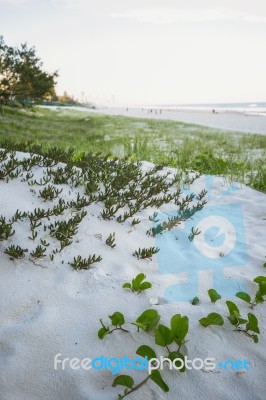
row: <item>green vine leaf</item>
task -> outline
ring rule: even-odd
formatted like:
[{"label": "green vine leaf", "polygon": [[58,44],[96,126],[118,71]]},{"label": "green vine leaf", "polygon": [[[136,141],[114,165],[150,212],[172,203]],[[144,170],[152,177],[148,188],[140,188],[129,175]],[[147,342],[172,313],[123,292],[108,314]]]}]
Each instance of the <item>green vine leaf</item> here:
[{"label": "green vine leaf", "polygon": [[147,309],[149,310],[144,311],[137,319],[135,323],[133,324],[142,329],[145,331],[147,331],[151,330],[155,327],[156,327],[160,319],[160,317],[157,311],[152,309]]},{"label": "green vine leaf", "polygon": [[174,338],[174,336],[170,329],[167,327],[163,325],[159,325],[157,329],[154,331],[155,339],[155,343],[160,346],[165,346],[169,345],[173,342]]},{"label": "green vine leaf", "polygon": [[[185,361],[184,355],[182,353],[175,351],[174,352],[170,352],[168,355],[168,358],[172,361],[176,360],[177,359],[183,359],[181,360]],[[185,362],[184,361],[183,367],[178,370],[181,372],[185,372],[186,368],[185,366]],[[175,363],[176,367],[180,367],[181,366],[181,362],[177,362]]]},{"label": "green vine leaf", "polygon": [[207,317],[201,318],[199,321],[202,326],[207,327],[211,325],[215,325],[222,326],[224,323],[224,321],[221,315],[217,313],[210,313]]},{"label": "green vine leaf", "polygon": [[125,322],[125,320],[123,314],[119,312],[114,312],[114,314],[110,316],[109,317],[113,326],[120,326],[124,324]]},{"label": "green vine leaf", "polygon": [[209,296],[211,300],[211,302],[215,303],[217,300],[221,299],[221,297],[219,293],[214,289],[209,289],[208,292]]},{"label": "green vine leaf", "polygon": [[251,313],[248,313],[248,321],[246,325],[246,330],[249,330],[259,334],[260,332],[258,325],[258,321],[255,315]]},{"label": "green vine leaf", "polygon": [[244,292],[238,292],[237,294],[236,292],[236,297],[237,297],[246,302],[249,303],[251,302],[251,298],[248,293]]},{"label": "green vine leaf", "polygon": [[175,314],[171,319],[170,323],[171,327],[171,331],[174,337],[176,342],[179,344],[184,340],[188,332],[189,326],[189,320],[187,316],[181,316],[181,314]]},{"label": "green vine leaf", "polygon": [[144,358],[147,357],[148,359],[149,360],[155,358],[157,358],[155,351],[150,347],[146,345],[142,345],[137,349],[136,354],[137,354]]},{"label": "green vine leaf", "polygon": [[98,338],[102,340],[109,332],[109,328],[107,327],[103,324],[102,320],[100,320],[102,327],[98,332]]},{"label": "green vine leaf", "polygon": [[169,391],[169,387],[168,386],[164,381],[161,376],[160,372],[157,370],[153,370],[150,375],[150,379],[158,385],[164,392],[168,392]]},{"label": "green vine leaf", "polygon": [[123,284],[122,288],[123,286],[123,288],[127,288],[131,289],[131,284],[127,282],[128,283]]},{"label": "green vine leaf", "polygon": [[113,382],[112,386],[114,387],[118,385],[124,386],[128,388],[132,388],[134,384],[134,381],[132,377],[127,375],[121,375],[117,377],[116,377]]}]

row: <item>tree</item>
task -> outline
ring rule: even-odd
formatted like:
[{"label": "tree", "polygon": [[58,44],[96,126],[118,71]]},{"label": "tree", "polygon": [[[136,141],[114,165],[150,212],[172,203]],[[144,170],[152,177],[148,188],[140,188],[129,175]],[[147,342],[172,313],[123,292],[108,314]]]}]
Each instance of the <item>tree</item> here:
[{"label": "tree", "polygon": [[36,101],[49,98],[55,95],[55,91],[54,87],[56,83],[55,80],[58,75],[57,71],[50,74],[43,70],[43,64],[38,56],[36,56],[36,51],[34,47],[28,48],[26,43],[20,45],[20,47],[11,47],[5,44],[3,37],[0,35],[0,107],[4,103],[11,100],[15,100],[23,104],[27,101]]}]

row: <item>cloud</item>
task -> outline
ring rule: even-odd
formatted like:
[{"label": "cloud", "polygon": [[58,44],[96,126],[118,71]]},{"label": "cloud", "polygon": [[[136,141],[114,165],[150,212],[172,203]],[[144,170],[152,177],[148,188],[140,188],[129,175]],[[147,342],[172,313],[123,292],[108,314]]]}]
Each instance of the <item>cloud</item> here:
[{"label": "cloud", "polygon": [[155,7],[151,8],[133,9],[128,11],[117,13],[112,13],[111,16],[115,18],[131,19],[142,23],[163,24],[185,23],[202,22],[224,21],[245,22],[250,22],[254,23],[259,22],[266,22],[266,16],[260,15],[253,15],[246,12],[224,8],[196,9],[182,9],[162,7]]}]

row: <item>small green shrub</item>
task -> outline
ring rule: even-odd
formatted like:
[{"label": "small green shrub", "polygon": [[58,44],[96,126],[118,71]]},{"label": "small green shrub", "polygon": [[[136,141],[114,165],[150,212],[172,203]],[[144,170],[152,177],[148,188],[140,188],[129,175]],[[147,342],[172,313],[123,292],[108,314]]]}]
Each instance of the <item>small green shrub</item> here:
[{"label": "small green shrub", "polygon": [[133,278],[131,283],[127,282],[123,284],[123,288],[126,288],[131,289],[132,292],[135,292],[140,293],[152,287],[152,284],[149,282],[143,280],[146,279],[146,275],[142,273],[140,273],[134,279]]},{"label": "small green shrub", "polygon": [[73,261],[69,263],[73,269],[78,270],[84,269],[87,270],[92,266],[92,264],[99,262],[102,260],[102,257],[100,256],[97,257],[95,254],[92,256],[90,255],[88,259],[84,258],[84,259],[80,256],[74,257],[74,259]]},{"label": "small green shrub", "polygon": [[24,257],[25,256],[25,252],[28,252],[28,249],[22,249],[19,245],[15,246],[16,245],[11,245],[6,249],[5,249],[4,253],[10,256],[11,259],[19,259]]},{"label": "small green shrub", "polygon": [[133,256],[137,257],[139,259],[148,259],[146,258],[152,259],[152,256],[157,253],[159,252],[159,248],[151,247],[149,248],[145,248],[141,249],[139,248],[137,252],[136,250],[133,254]]}]

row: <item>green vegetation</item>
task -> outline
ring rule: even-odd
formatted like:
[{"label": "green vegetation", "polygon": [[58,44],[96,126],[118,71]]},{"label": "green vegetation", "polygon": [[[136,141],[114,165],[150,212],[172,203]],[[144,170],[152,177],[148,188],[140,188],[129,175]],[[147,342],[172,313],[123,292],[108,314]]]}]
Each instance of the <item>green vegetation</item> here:
[{"label": "green vegetation", "polygon": [[6,218],[1,215],[0,218],[0,241],[5,240],[6,240],[13,235],[14,235],[15,231],[12,228],[12,223],[8,223],[6,222]]},{"label": "green vegetation", "polygon": [[152,259],[152,256],[158,252],[159,252],[159,248],[151,247],[150,248],[146,248],[140,249],[139,247],[138,251],[136,251],[132,254],[139,259]]},{"label": "green vegetation", "polygon": [[[27,250],[31,256],[30,261],[47,256],[52,261],[64,255],[66,248],[72,245],[80,225],[86,216],[90,214],[89,206],[98,203],[100,209],[97,218],[112,219],[122,224],[129,218],[129,225],[136,226],[141,222],[137,215],[140,211],[165,204],[171,203],[177,206],[177,212],[181,215],[184,222],[202,208],[191,204],[194,198],[201,198],[202,192],[181,199],[181,191],[176,188],[176,175],[170,178],[169,174],[162,174],[162,166],[151,167],[148,171],[143,171],[140,164],[121,159],[87,153],[78,154],[72,149],[63,150],[54,146],[45,150],[42,146],[35,143],[6,141],[3,145],[5,149],[0,151],[0,179],[7,183],[13,180],[20,181],[24,187],[28,189],[32,197],[32,205],[38,198],[38,204],[44,204],[40,207],[32,207],[32,211],[28,212],[17,209],[14,215],[9,219],[4,215],[0,215],[0,242],[10,241],[11,236],[16,235],[16,227],[23,224],[28,239],[29,249],[24,250],[13,244],[5,251],[12,259],[24,257]],[[93,254],[87,258],[77,255],[69,263],[73,269],[79,270],[90,269],[91,265],[102,260],[102,256]],[[139,259],[150,259],[158,252],[160,248],[151,247],[139,249],[129,256]],[[116,252],[115,232],[109,234],[104,243]],[[142,282],[142,274],[135,283],[141,285],[138,290],[150,287],[149,282]],[[73,191],[73,197],[68,201],[62,198]],[[14,149],[27,153],[22,159]],[[157,221],[155,213],[148,219],[152,222]],[[65,185],[61,189],[58,185]],[[150,235],[149,229],[146,234]]]},{"label": "green vegetation", "polygon": [[191,232],[188,237],[190,241],[194,241],[193,240],[195,237],[196,236],[200,234],[202,232],[198,229],[194,229],[196,228],[192,227]]},{"label": "green vegetation", "polygon": [[217,313],[211,313],[206,317],[204,317],[199,320],[200,324],[205,327],[207,327],[211,325],[218,325],[220,326],[224,324],[224,321],[221,315]]},{"label": "green vegetation", "polygon": [[[87,215],[91,215],[89,207],[94,203],[98,203],[98,218],[123,224],[127,220],[136,230],[141,221],[138,217],[139,211],[147,209],[151,214],[148,219],[154,226],[145,233],[154,237],[190,218],[204,207],[206,191],[181,197],[181,184],[189,186],[199,175],[194,173],[188,175],[187,170],[196,169],[201,172],[227,175],[229,180],[238,179],[244,181],[265,191],[265,167],[262,161],[265,154],[266,137],[236,134],[232,135],[204,128],[167,121],[155,121],[93,115],[89,113],[82,114],[64,110],[59,112],[42,109],[29,111],[6,108],[5,115],[0,118],[0,149],[0,178],[7,183],[13,180],[21,181],[31,194],[33,207],[30,211],[17,210],[12,217],[0,216],[0,241],[5,247],[4,253],[9,256],[13,263],[29,254],[27,258],[37,266],[43,266],[33,261],[45,257],[64,261],[72,244],[82,222]],[[159,323],[161,318],[157,310],[147,309],[129,324],[122,313],[118,311],[109,316],[110,322],[107,326],[101,318],[98,338],[102,340],[111,333],[126,334],[134,341],[142,342],[142,336],[152,339],[161,354],[162,348],[170,360],[180,360],[179,371],[183,372],[182,362],[185,358],[189,318],[178,313],[171,318],[169,326]],[[232,301],[227,301],[228,319],[237,332],[241,332],[257,343],[260,332],[257,317],[250,312],[244,320],[237,306]],[[170,391],[158,369],[154,369],[144,380],[136,384],[131,376],[121,375],[114,379],[113,386],[119,385],[125,388],[123,393],[118,395],[118,399],[122,399],[151,381],[156,384],[165,392]],[[248,293],[240,292],[235,295],[252,307],[263,302],[266,294],[266,281],[264,276],[258,276],[253,281],[258,285],[254,301]],[[102,261],[101,255],[92,254],[86,258],[77,254],[68,264],[75,270],[89,270],[92,264]],[[151,283],[146,281],[145,273],[140,273],[131,282],[126,282],[123,287],[138,293],[151,288]],[[168,217],[166,221],[160,221],[157,213],[149,208],[171,203],[178,207],[177,217]],[[31,234],[28,249],[10,243],[17,235],[18,220],[26,235]],[[199,320],[201,326],[224,325],[226,321],[219,313],[211,313]],[[150,259],[160,250],[155,247],[139,249],[128,255],[135,256],[141,264],[143,259]],[[148,359],[157,358],[155,350],[142,343],[136,350],[136,354]],[[136,161],[145,159],[154,162],[158,165],[144,172]],[[174,177],[163,173],[163,164],[181,167]],[[114,231],[105,240],[106,245],[117,253]],[[213,304],[222,297],[213,289],[209,289],[208,294]],[[78,187],[82,190],[68,201],[61,197]],[[191,241],[200,232],[193,227],[190,236]],[[21,158],[14,150],[31,153]],[[42,204],[41,208],[34,208],[34,200],[38,198],[37,204]],[[199,304],[199,297],[194,297],[192,305]],[[63,189],[56,185],[67,185]],[[106,156],[111,149],[112,156]],[[219,142],[223,136],[225,142]],[[121,158],[114,158],[115,153]],[[42,170],[41,176],[36,171]],[[98,150],[103,154],[95,154]],[[210,157],[205,156],[209,151]]]},{"label": "green vegetation", "polygon": [[198,305],[200,301],[199,297],[197,296],[195,296],[192,300],[191,304],[194,305]]},{"label": "green vegetation", "polygon": [[253,301],[248,293],[244,292],[240,292],[236,293],[236,297],[237,297],[246,302],[250,305],[252,309],[258,304],[262,303],[265,301],[264,296],[266,296],[266,277],[264,276],[257,276],[253,281],[258,284],[258,288],[254,298]]},{"label": "green vegetation", "polygon": [[143,281],[146,279],[146,275],[144,273],[140,273],[134,279],[133,278],[131,283],[127,282],[123,285],[123,289],[124,288],[132,289],[130,290],[134,293],[135,292],[140,293],[152,287],[152,285],[150,282],[146,281]]},{"label": "green vegetation", "polygon": [[[260,330],[258,325],[258,321],[255,315],[251,313],[248,313],[248,319],[243,319],[240,314],[240,312],[238,308],[234,303],[230,301],[226,301],[227,306],[229,311],[229,314],[228,319],[233,326],[235,326],[235,330],[241,332],[242,332],[252,339],[254,343],[258,343],[258,335],[256,334],[260,334]],[[243,325],[246,324],[245,328],[240,326]]]},{"label": "green vegetation", "polygon": [[[160,354],[164,359],[175,363],[175,369],[181,373],[186,370],[185,356],[187,355],[187,349],[185,346],[188,341],[187,337],[189,330],[189,318],[180,314],[173,315],[170,321],[170,327],[159,323],[161,317],[156,309],[147,309],[131,324],[137,326],[138,330],[137,335],[146,335],[154,340],[155,344],[166,351],[167,356]],[[120,375],[115,378],[112,387],[121,386],[126,388],[122,394],[118,394],[118,400],[121,400],[140,388],[150,380],[157,384],[165,393],[170,390],[159,371],[164,361],[160,361],[154,349],[145,344],[141,344],[136,351],[136,354],[151,362],[152,370],[141,382],[135,385],[134,379],[129,375]],[[260,331],[257,318],[254,314],[248,312],[247,319],[243,319],[236,304],[230,301],[225,301],[229,312],[228,319],[237,332],[241,332],[253,340],[254,343],[258,343]],[[106,326],[100,318],[101,327],[98,332],[98,338],[102,340],[108,335],[116,331],[131,333],[134,339],[135,333],[123,327],[127,323],[124,316],[121,312],[117,311],[108,317],[111,321],[111,326]],[[205,328],[209,326],[223,326],[225,322],[223,317],[216,312],[212,312],[198,321]],[[141,273],[131,283],[127,283],[122,286],[131,289],[134,285],[134,281],[138,280],[137,285],[134,291],[138,291],[139,285],[145,279],[145,275]],[[211,302],[214,303],[221,298],[218,292],[214,289],[209,289],[208,292]],[[260,289],[264,295],[265,287],[266,277],[262,276],[258,276],[253,281],[259,285],[262,285]],[[246,296],[238,296],[250,304],[250,296],[246,293],[242,293]],[[199,300],[196,296],[191,304],[198,304]],[[157,215],[153,215],[150,219],[155,219]]]},{"label": "green vegetation", "polygon": [[216,303],[217,300],[221,299],[221,295],[214,289],[209,289],[208,292],[209,296],[211,300],[211,302]]},{"label": "green vegetation", "polygon": [[110,233],[110,234],[106,240],[106,244],[112,248],[114,248],[116,246],[115,239],[115,233],[113,232],[114,233]]},{"label": "green vegetation", "polygon": [[45,256],[46,248],[41,246],[42,245],[38,245],[34,251],[30,253],[31,256],[35,258],[41,258]]},{"label": "green vegetation", "polygon": [[57,72],[50,74],[43,70],[43,64],[40,59],[36,56],[36,52],[35,48],[28,48],[26,43],[22,44],[18,47],[11,47],[5,44],[3,37],[0,35],[0,112],[3,111],[2,105],[10,102],[18,104],[27,104],[34,101],[48,98],[50,99],[56,96],[54,88],[55,84],[55,80],[58,75]]},{"label": "green vegetation", "polygon": [[10,256],[11,260],[16,259],[22,258],[26,255],[24,253],[28,251],[28,249],[23,249],[18,245],[11,245],[3,252],[6,254]]},{"label": "green vegetation", "polygon": [[[15,141],[32,140],[36,143],[41,144],[46,148],[56,145],[65,149],[73,146],[77,158],[82,157],[83,151],[98,152],[104,155],[110,154],[120,157],[128,157],[131,161],[140,160],[147,160],[156,164],[167,165],[180,168],[181,171],[194,170],[204,173],[222,175],[226,176],[229,181],[237,181],[245,183],[258,190],[266,192],[266,167],[264,162],[266,154],[266,137],[262,135],[252,135],[233,132],[226,132],[200,126],[170,121],[142,119],[114,116],[99,115],[88,112],[80,112],[66,109],[54,111],[43,108],[35,108],[29,111],[5,108],[5,115],[0,118],[0,144],[7,138]],[[184,182],[185,173],[180,177]]]},{"label": "green vegetation", "polygon": [[149,309],[147,310],[146,310],[136,319],[135,323],[133,323],[131,324],[138,326],[138,332],[140,328],[145,331],[153,330],[157,325],[160,319],[160,317],[157,311],[158,310]]},{"label": "green vegetation", "polygon": [[[149,333],[154,336],[154,340],[157,345],[166,348],[168,354],[167,358],[172,361],[176,362],[177,369],[181,372],[185,372],[185,365],[180,362],[185,360],[184,354],[180,352],[181,347],[186,343],[185,339],[189,329],[189,321],[188,317],[177,314],[172,317],[170,323],[170,328],[164,325],[158,325],[160,320],[160,316],[156,310],[148,309],[141,314],[132,325],[136,325],[139,331],[140,327],[145,332]],[[144,344],[136,349],[136,354],[146,359],[146,361],[151,360],[153,367],[155,367],[143,381],[134,386],[134,381],[132,377],[128,375],[120,375],[115,378],[112,385],[114,387],[118,385],[121,386],[126,387],[123,394],[118,394],[118,399],[122,399],[140,388],[150,379],[160,387],[164,392],[168,392],[169,388],[163,379],[159,371],[158,365],[153,365],[157,356],[154,349]],[[102,340],[108,335],[116,331],[130,332],[123,327],[126,321],[124,315],[120,312],[116,311],[109,318],[111,321],[111,327],[105,325],[100,318],[101,327],[98,332],[98,338]],[[170,345],[174,346],[174,349],[170,349]]]},{"label": "green vegetation", "polygon": [[74,258],[73,262],[69,263],[72,267],[73,269],[78,270],[84,269],[87,270],[91,267],[92,264],[99,262],[103,259],[102,258],[101,256],[96,256],[95,253],[92,257],[91,255],[86,259],[84,258],[83,260],[81,256],[74,257]]},{"label": "green vegetation", "polygon": [[110,334],[117,330],[120,330],[126,332],[126,333],[130,332],[122,327],[125,323],[125,319],[123,314],[117,311],[110,316],[109,317],[110,321],[111,320],[112,327],[113,326],[115,327],[110,330],[110,328],[105,326],[101,318],[100,321],[100,322],[102,326],[98,332],[98,336],[101,340],[108,334]]},{"label": "green vegetation", "polygon": [[[150,379],[151,380],[160,387],[163,392],[168,392],[169,388],[163,379],[160,372],[156,368],[141,382],[134,386],[135,383],[133,378],[128,375],[120,375],[115,378],[113,382],[112,386],[115,387],[119,385],[126,388],[122,394],[118,394],[118,400],[122,399],[139,389]],[[136,350],[136,354],[139,355],[147,360],[151,360],[153,365],[154,367],[154,362],[152,360],[157,358],[155,351],[150,347],[146,345],[142,345]]]},{"label": "green vegetation", "polygon": [[[228,300],[226,303],[229,312],[229,316],[226,317],[235,328],[235,331],[241,332],[243,333],[254,341],[254,343],[258,343],[258,334],[260,334],[257,317],[253,313],[248,313],[247,319],[242,318],[240,311],[236,304],[233,302]],[[236,297],[237,297],[250,305],[250,308],[254,308],[258,304],[264,302],[264,297],[266,294],[266,276],[257,276],[253,281],[258,285],[258,289],[252,302],[251,297],[247,292],[240,292],[236,293]],[[199,323],[206,328],[211,325],[217,325],[221,326],[224,325],[224,320],[222,316],[216,312],[212,312],[199,320]],[[214,289],[209,289],[208,292],[211,302],[214,303],[221,298],[218,292]]]}]

